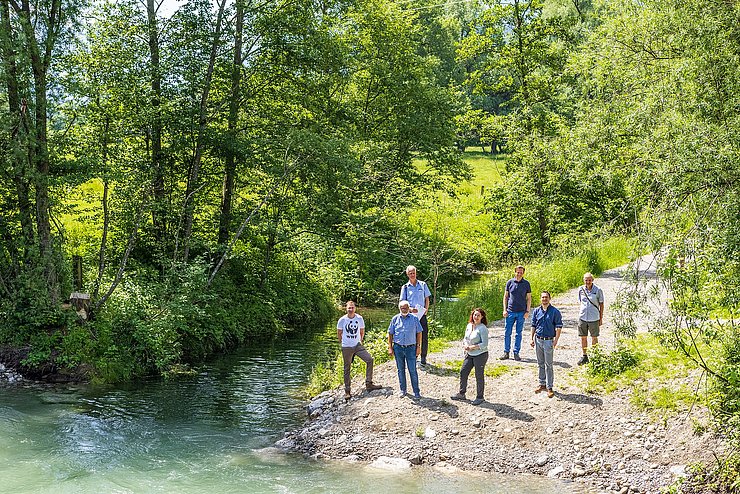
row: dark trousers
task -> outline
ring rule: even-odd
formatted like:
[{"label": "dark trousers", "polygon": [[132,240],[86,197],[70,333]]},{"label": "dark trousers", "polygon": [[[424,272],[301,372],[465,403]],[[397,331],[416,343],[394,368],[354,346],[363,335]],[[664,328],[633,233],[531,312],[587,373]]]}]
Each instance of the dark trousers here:
[{"label": "dark trousers", "polygon": [[466,392],[469,374],[474,367],[475,372],[477,391],[476,398],[484,399],[484,390],[485,384],[484,373],[489,354],[488,352],[484,352],[483,354],[475,356],[466,355],[460,372],[460,394],[465,394]]},{"label": "dark trousers", "polygon": [[344,367],[344,383],[346,392],[350,392],[351,388],[351,376],[350,374],[353,357],[356,355],[366,363],[366,386],[372,383],[374,361],[372,357],[362,344],[358,343],[355,347],[342,347],[342,352]]},{"label": "dark trousers", "polygon": [[428,322],[426,314],[420,319],[420,323],[423,329],[422,334],[421,348],[420,359],[422,364],[426,364],[426,359],[428,352],[429,341]]}]

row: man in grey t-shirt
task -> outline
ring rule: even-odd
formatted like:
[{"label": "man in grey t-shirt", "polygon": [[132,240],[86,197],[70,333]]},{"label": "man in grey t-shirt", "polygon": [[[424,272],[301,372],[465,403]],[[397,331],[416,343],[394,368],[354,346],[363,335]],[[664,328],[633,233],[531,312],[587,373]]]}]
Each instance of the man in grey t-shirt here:
[{"label": "man in grey t-shirt", "polygon": [[590,334],[592,342],[592,346],[598,343],[599,330],[603,320],[604,304],[604,298],[603,291],[597,286],[593,284],[594,278],[590,271],[583,275],[584,284],[578,289],[578,297],[580,308],[578,331],[581,341],[583,356],[578,362],[578,365],[584,365],[589,361],[587,353],[588,335]]}]

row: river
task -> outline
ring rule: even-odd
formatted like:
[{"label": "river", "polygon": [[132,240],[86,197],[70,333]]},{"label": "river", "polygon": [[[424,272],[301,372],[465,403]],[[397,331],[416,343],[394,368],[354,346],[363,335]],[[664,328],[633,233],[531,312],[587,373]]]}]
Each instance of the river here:
[{"label": "river", "polygon": [[326,330],[303,336],[281,337],[265,345],[251,347],[203,366],[197,375],[168,381],[157,380],[116,387],[84,386],[0,385],[0,493],[267,493],[448,492],[523,493],[579,492],[576,485],[530,476],[505,477],[485,474],[444,474],[430,468],[417,468],[403,475],[369,470],[361,464],[325,463],[279,452],[270,446],[287,430],[298,427],[306,417],[299,391],[306,382],[313,364],[325,358],[334,347],[335,334],[330,324]]}]

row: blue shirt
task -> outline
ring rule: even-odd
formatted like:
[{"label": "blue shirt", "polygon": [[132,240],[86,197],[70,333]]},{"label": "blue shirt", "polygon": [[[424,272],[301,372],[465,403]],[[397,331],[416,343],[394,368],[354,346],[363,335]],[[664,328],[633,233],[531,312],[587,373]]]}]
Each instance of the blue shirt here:
[{"label": "blue shirt", "polygon": [[416,344],[416,334],[422,332],[423,330],[418,318],[410,313],[405,317],[399,313],[397,314],[391,319],[388,330],[389,334],[393,335],[393,342],[400,345],[407,346]]},{"label": "blue shirt", "polygon": [[408,282],[402,286],[399,300],[407,300],[411,308],[412,309],[418,306],[422,307],[426,307],[425,301],[427,297],[431,296],[431,292],[426,283],[417,279],[416,286]]},{"label": "blue shirt", "polygon": [[583,321],[590,322],[599,321],[601,317],[600,304],[604,304],[604,298],[603,291],[594,284],[589,292],[584,285],[579,288],[578,297],[580,308],[579,318]]},{"label": "blue shirt", "polygon": [[532,313],[531,320],[532,326],[535,330],[536,336],[547,338],[553,338],[556,334],[556,328],[562,328],[563,326],[561,313],[558,309],[551,305],[549,305],[547,311],[543,310],[542,306],[537,307]]},{"label": "blue shirt", "polygon": [[505,290],[510,294],[507,303],[507,312],[525,312],[527,309],[527,294],[531,292],[531,287],[529,282],[523,277],[521,281],[517,281],[515,277],[506,282]]}]

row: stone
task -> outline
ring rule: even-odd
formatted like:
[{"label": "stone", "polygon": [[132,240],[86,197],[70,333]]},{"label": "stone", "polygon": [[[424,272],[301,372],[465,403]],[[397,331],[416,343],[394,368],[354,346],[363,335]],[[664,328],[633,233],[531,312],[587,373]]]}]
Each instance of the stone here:
[{"label": "stone", "polygon": [[423,437],[426,439],[430,439],[434,438],[437,434],[434,430],[428,427],[427,427],[424,432],[424,433]]},{"label": "stone", "polygon": [[564,471],[564,470],[563,466],[559,465],[547,471],[547,476],[550,477],[555,477],[557,476]]},{"label": "stone", "polygon": [[543,455],[539,457],[538,457],[536,461],[537,466],[542,467],[549,462],[549,456],[547,455]]},{"label": "stone", "polygon": [[571,474],[574,478],[583,476],[586,474],[586,470],[583,469],[576,466],[573,466],[571,470]]},{"label": "stone", "polygon": [[369,465],[370,468],[391,471],[403,471],[411,469],[411,462],[403,458],[384,456],[380,456]]}]

